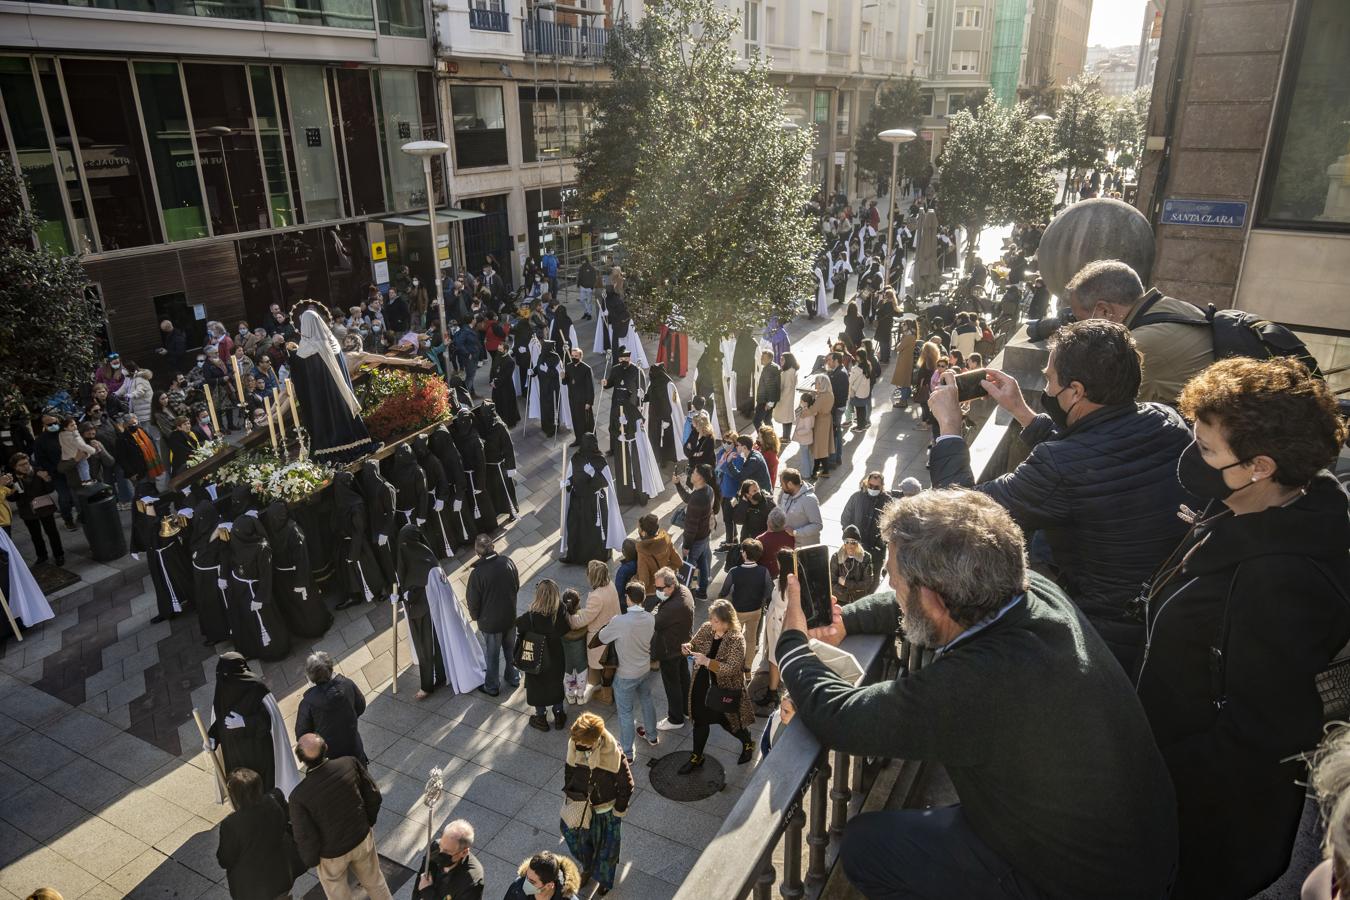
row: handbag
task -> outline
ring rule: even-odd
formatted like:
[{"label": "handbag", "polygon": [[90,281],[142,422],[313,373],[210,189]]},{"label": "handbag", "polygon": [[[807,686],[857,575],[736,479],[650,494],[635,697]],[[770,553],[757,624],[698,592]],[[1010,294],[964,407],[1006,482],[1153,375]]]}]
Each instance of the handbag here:
[{"label": "handbag", "polygon": [[605,647],[600,657],[600,669],[617,669],[618,661],[617,652],[612,642],[606,643],[599,640],[598,632],[591,637],[587,645],[589,649]]},{"label": "handbag", "polygon": [[714,683],[710,686],[705,698],[705,707],[714,713],[729,714],[738,709],[743,692],[741,688],[724,688]]},{"label": "handbag", "polygon": [[586,828],[590,825],[593,810],[590,798],[593,784],[594,770],[588,768],[588,780],[585,799],[581,800],[573,799],[564,795],[563,803],[560,815],[564,827],[570,829],[577,829]]},{"label": "handbag", "polygon": [[548,663],[547,643],[545,637],[535,632],[529,631],[518,635],[513,656],[513,663],[516,669],[527,675],[538,675],[547,667]]}]

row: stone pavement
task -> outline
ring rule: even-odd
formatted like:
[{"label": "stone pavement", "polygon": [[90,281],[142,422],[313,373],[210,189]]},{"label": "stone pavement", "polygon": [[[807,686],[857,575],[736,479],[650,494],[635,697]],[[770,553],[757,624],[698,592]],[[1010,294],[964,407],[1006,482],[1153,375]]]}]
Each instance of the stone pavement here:
[{"label": "stone pavement", "polygon": [[[82,535],[62,533],[80,582],[52,597],[56,618],[5,644],[0,664],[0,900],[25,896],[39,885],[55,886],[67,897],[225,898],[224,872],[215,863],[216,826],[229,810],[217,801],[214,777],[190,712],[209,710],[216,653],[228,647],[203,648],[194,615],[153,625],[154,602],[144,564],[126,558],[105,566],[84,559]],[[398,694],[392,693],[393,655],[389,608],[381,604],[344,610],[324,638],[296,645],[286,660],[259,666],[291,726],[305,683],[301,663],[311,648],[328,650],[369,699],[360,727],[385,802],[375,831],[397,896],[407,897],[426,834],[426,812],[419,799],[430,767],[444,768],[447,794],[435,813],[437,826],[452,817],[466,817],[477,828],[477,853],[487,871],[490,897],[503,893],[520,860],[542,848],[565,850],[557,834],[565,734],[529,729],[523,689],[498,698],[440,692],[419,703],[405,636],[399,645]],[[736,800],[753,767],[735,765],[736,742],[718,730],[709,744],[729,770],[726,790],[693,804],[669,801],[652,791],[647,775],[648,748],[640,740],[634,769],[638,790],[624,825],[618,897],[669,897]],[[569,437],[544,438],[533,422],[515,430],[521,515],[499,541],[521,571],[523,612],[540,577],[584,589],[584,571],[557,561],[560,461]],[[845,467],[818,485],[828,544],[840,541],[839,513],[865,471],[879,468],[892,486],[910,474],[927,483],[923,468],[927,431],[914,429],[909,412],[890,409],[889,370],[877,384],[871,430],[846,436]],[[798,358],[808,367],[839,327],[840,310],[830,322],[799,319],[789,326]],[[667,522],[679,499],[672,486],[643,508],[624,508],[628,525],[650,510]],[[689,728],[662,733],[657,755],[688,751]],[[457,591],[465,591],[468,552],[444,563]],[[295,893],[319,895],[311,873],[296,883]],[[577,323],[583,346],[590,347],[593,322]],[[613,707],[590,705],[616,731]],[[782,467],[795,464],[796,446],[784,447]],[[596,420],[607,421],[608,395],[603,395]],[[679,383],[683,397],[692,391],[692,375]],[[590,355],[598,382],[603,362]],[[666,711],[658,688],[658,713]]]}]

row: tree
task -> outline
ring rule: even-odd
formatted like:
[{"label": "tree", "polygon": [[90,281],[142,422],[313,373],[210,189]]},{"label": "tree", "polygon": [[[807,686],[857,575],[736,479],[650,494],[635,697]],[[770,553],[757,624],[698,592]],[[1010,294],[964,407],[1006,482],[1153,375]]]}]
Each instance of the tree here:
[{"label": "tree", "polygon": [[1108,114],[1106,101],[1100,89],[1100,80],[1096,77],[1080,77],[1070,81],[1061,93],[1060,103],[1054,123],[1054,146],[1060,152],[1062,164],[1066,167],[1065,198],[1069,187],[1078,172],[1100,165],[1104,158],[1107,141]]},{"label": "tree", "polygon": [[1150,95],[1149,87],[1142,87],[1129,94],[1112,99],[1108,107],[1108,143],[1117,151],[1116,164],[1127,167],[1134,167],[1142,154]]},{"label": "tree", "polygon": [[596,124],[583,142],[578,184],[585,214],[617,223],[625,255],[626,299],[638,326],[649,331],[668,323],[708,343],[727,332],[761,328],[768,317],[787,308],[811,289],[810,266],[817,244],[812,222],[803,213],[811,194],[806,163],[813,136],[807,131],[783,127],[784,94],[769,83],[767,68],[757,55],[740,62],[731,49],[740,24],[711,0],[653,0],[638,27],[621,22],[610,40],[609,58],[615,84],[596,96]]},{"label": "tree", "polygon": [[86,295],[88,280],[76,257],[61,257],[36,243],[34,237],[41,223],[23,207],[21,181],[7,157],[0,155],[0,208],[9,211],[0,218],[0,349],[0,415],[16,415],[40,406],[50,395],[88,379],[97,362],[102,315],[97,303]]},{"label": "tree", "polygon": [[[892,159],[892,146],[876,137],[880,131],[895,128],[911,128],[916,130],[926,112],[927,106],[916,78],[910,77],[890,82],[881,89],[862,129],[855,141],[855,154],[857,170],[862,177],[876,183],[878,195],[889,194]],[[900,147],[896,177],[921,179],[928,172],[931,145],[928,141],[917,139]]]},{"label": "tree", "polygon": [[939,163],[938,211],[943,222],[962,225],[967,231],[967,259],[973,259],[980,233],[988,226],[1040,220],[1049,214],[1054,201],[1054,184],[1048,173],[1059,158],[1051,146],[1046,126],[1030,121],[1032,110],[1024,103],[1006,107],[990,96],[974,113],[965,109],[948,118],[948,134]]}]

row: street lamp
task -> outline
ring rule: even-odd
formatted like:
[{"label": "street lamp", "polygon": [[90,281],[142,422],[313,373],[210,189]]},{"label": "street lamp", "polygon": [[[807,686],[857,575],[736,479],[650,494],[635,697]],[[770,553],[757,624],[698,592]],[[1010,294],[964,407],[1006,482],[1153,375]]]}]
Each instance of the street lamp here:
[{"label": "street lamp", "polygon": [[878,135],[879,139],[892,145],[892,167],[889,194],[887,228],[886,256],[883,267],[883,288],[890,286],[889,273],[893,249],[894,230],[893,225],[895,206],[895,197],[899,150],[901,144],[915,140],[917,136],[913,130],[900,128],[883,130]]},{"label": "street lamp", "polygon": [[1039,124],[1047,124],[1053,121],[1054,118],[1045,113],[1039,113],[1031,118],[1031,122]]},{"label": "street lamp", "polygon": [[450,336],[447,325],[445,308],[447,303],[443,293],[441,269],[438,252],[438,238],[436,229],[435,206],[436,199],[433,190],[431,161],[448,153],[449,147],[446,143],[432,140],[421,140],[402,144],[401,151],[422,159],[427,200],[427,209],[430,228],[435,294],[438,303],[439,321],[442,339],[443,364],[447,382],[450,374]]}]

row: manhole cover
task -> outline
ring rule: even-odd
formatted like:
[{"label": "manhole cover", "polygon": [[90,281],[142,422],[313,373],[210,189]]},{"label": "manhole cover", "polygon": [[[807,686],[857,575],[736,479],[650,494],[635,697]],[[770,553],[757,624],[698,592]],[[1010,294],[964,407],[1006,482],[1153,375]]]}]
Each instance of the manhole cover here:
[{"label": "manhole cover", "polygon": [[653,787],[662,797],[677,801],[695,801],[705,799],[722,790],[726,783],[724,768],[714,756],[705,755],[704,765],[687,775],[682,775],[677,771],[689,758],[689,752],[675,752],[662,757],[651,767],[650,780]]}]

